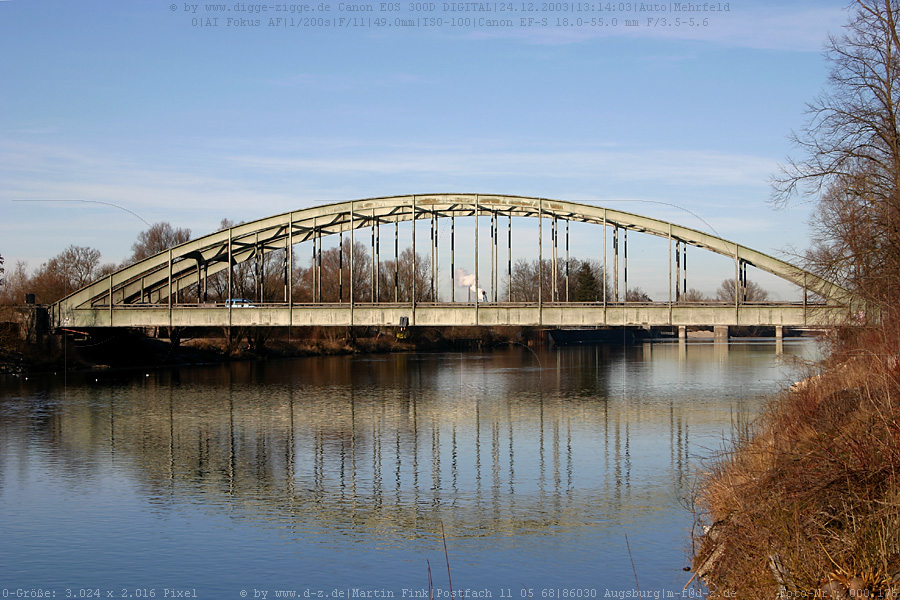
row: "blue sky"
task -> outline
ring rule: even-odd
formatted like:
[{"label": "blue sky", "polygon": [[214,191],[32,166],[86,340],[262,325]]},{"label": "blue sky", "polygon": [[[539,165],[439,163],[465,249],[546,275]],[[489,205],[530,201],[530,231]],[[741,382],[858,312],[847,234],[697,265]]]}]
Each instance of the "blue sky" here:
[{"label": "blue sky", "polygon": [[[732,1],[728,11],[681,13],[598,11],[549,13],[550,27],[358,27],[352,28],[266,27],[270,17],[298,15],[237,13],[229,0],[227,17],[261,19],[261,27],[217,26],[195,27],[193,19],[215,17],[201,3],[193,14],[184,2],[142,1],[2,0],[0,8],[0,160],[0,250],[8,267],[23,259],[32,269],[70,244],[98,247],[105,261],[122,261],[145,223],[165,220],[199,235],[215,230],[221,219],[248,220],[324,202],[376,196],[450,191],[519,194],[589,202],[678,222],[777,255],[789,245],[807,247],[808,202],[778,212],[769,207],[769,178],[792,151],[787,134],[803,125],[805,104],[824,88],[828,69],[821,52],[827,33],[839,33],[848,16],[839,1]],[[556,27],[556,18],[638,19],[640,27]],[[698,270],[688,284],[709,292],[734,271]],[[659,287],[649,265],[643,276],[637,244],[633,276],[652,297]],[[709,18],[707,27],[650,26],[649,18]],[[479,18],[476,12],[443,12],[439,1],[430,16]],[[793,294],[792,287],[764,280],[782,298]],[[593,249],[583,237],[572,252],[585,258]],[[414,16],[401,1],[401,18]],[[330,18],[356,16],[332,10]]]}]

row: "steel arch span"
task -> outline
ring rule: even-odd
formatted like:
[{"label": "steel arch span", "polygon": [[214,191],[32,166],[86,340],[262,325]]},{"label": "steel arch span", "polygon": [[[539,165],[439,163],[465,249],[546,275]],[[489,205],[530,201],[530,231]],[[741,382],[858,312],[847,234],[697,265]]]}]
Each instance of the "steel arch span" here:
[{"label": "steel arch span", "polygon": [[[251,325],[293,326],[304,325],[395,325],[407,321],[412,325],[532,325],[565,326],[615,325],[828,325],[850,314],[851,296],[846,289],[785,261],[708,233],[650,217],[571,201],[507,195],[441,193],[371,198],[338,202],[288,212],[244,223],[200,237],[118,270],[60,300],[51,307],[51,322],[54,327],[105,327]],[[539,228],[550,219],[555,236],[557,220],[586,223],[612,229],[639,232],[668,239],[670,244],[698,247],[734,260],[736,287],[746,280],[746,266],[753,266],[790,282],[822,299],[816,303],[744,303],[736,289],[734,304],[674,302],[628,303],[605,298],[603,302],[581,303],[558,302],[556,298],[539,298],[537,302],[410,302],[354,302],[350,277],[350,300],[339,303],[295,303],[292,293],[293,246],[328,236],[348,234],[352,243],[355,230],[372,228],[372,238],[381,225],[412,221],[414,249],[416,221],[477,216],[538,219]],[[202,302],[199,291],[211,276],[226,270],[230,298],[232,266],[278,251],[284,251],[285,294],[284,303],[235,307],[233,303],[214,305]],[[199,301],[188,304],[179,302],[179,293],[196,284]],[[540,258],[547,258],[541,241],[537,247]]]}]

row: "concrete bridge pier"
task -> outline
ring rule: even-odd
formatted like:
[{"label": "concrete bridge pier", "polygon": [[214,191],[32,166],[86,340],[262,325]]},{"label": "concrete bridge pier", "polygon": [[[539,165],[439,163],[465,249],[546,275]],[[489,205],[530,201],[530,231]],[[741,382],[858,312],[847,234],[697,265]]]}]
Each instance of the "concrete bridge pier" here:
[{"label": "concrete bridge pier", "polygon": [[727,341],[729,337],[729,326],[725,325],[714,325],[714,336],[715,340],[723,340]]},{"label": "concrete bridge pier", "polygon": [[784,334],[784,327],[780,325],[776,325],[775,328],[775,334],[776,340],[783,340]]},{"label": "concrete bridge pier", "polygon": [[678,327],[678,337],[679,341],[685,341],[687,337],[687,335],[686,326],[682,325]]}]

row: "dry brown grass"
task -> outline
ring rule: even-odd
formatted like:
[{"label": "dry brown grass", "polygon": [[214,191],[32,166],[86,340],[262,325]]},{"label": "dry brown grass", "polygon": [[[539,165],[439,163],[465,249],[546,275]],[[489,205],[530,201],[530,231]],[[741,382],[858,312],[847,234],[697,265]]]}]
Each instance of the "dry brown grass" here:
[{"label": "dry brown grass", "polygon": [[707,533],[700,538],[693,566],[715,595],[737,594],[739,598],[774,598],[781,592],[818,594],[822,597],[900,597],[900,369],[897,338],[879,331],[853,343],[854,351],[843,345],[833,353],[825,373],[774,399],[750,436],[739,440],[705,477],[695,502],[702,508]]}]

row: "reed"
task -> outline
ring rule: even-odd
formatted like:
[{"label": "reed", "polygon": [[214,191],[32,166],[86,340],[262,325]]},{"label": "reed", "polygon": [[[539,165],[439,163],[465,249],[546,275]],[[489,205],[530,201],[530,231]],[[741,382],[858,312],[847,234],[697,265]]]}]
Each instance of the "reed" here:
[{"label": "reed", "polygon": [[712,597],[770,598],[804,593],[833,598],[867,597],[900,597],[900,381],[900,334],[883,329],[866,331],[851,339],[838,340],[822,367],[823,372],[773,398],[747,435],[737,435],[731,447],[724,449],[702,479],[694,503],[700,510],[693,569],[708,586]]}]

